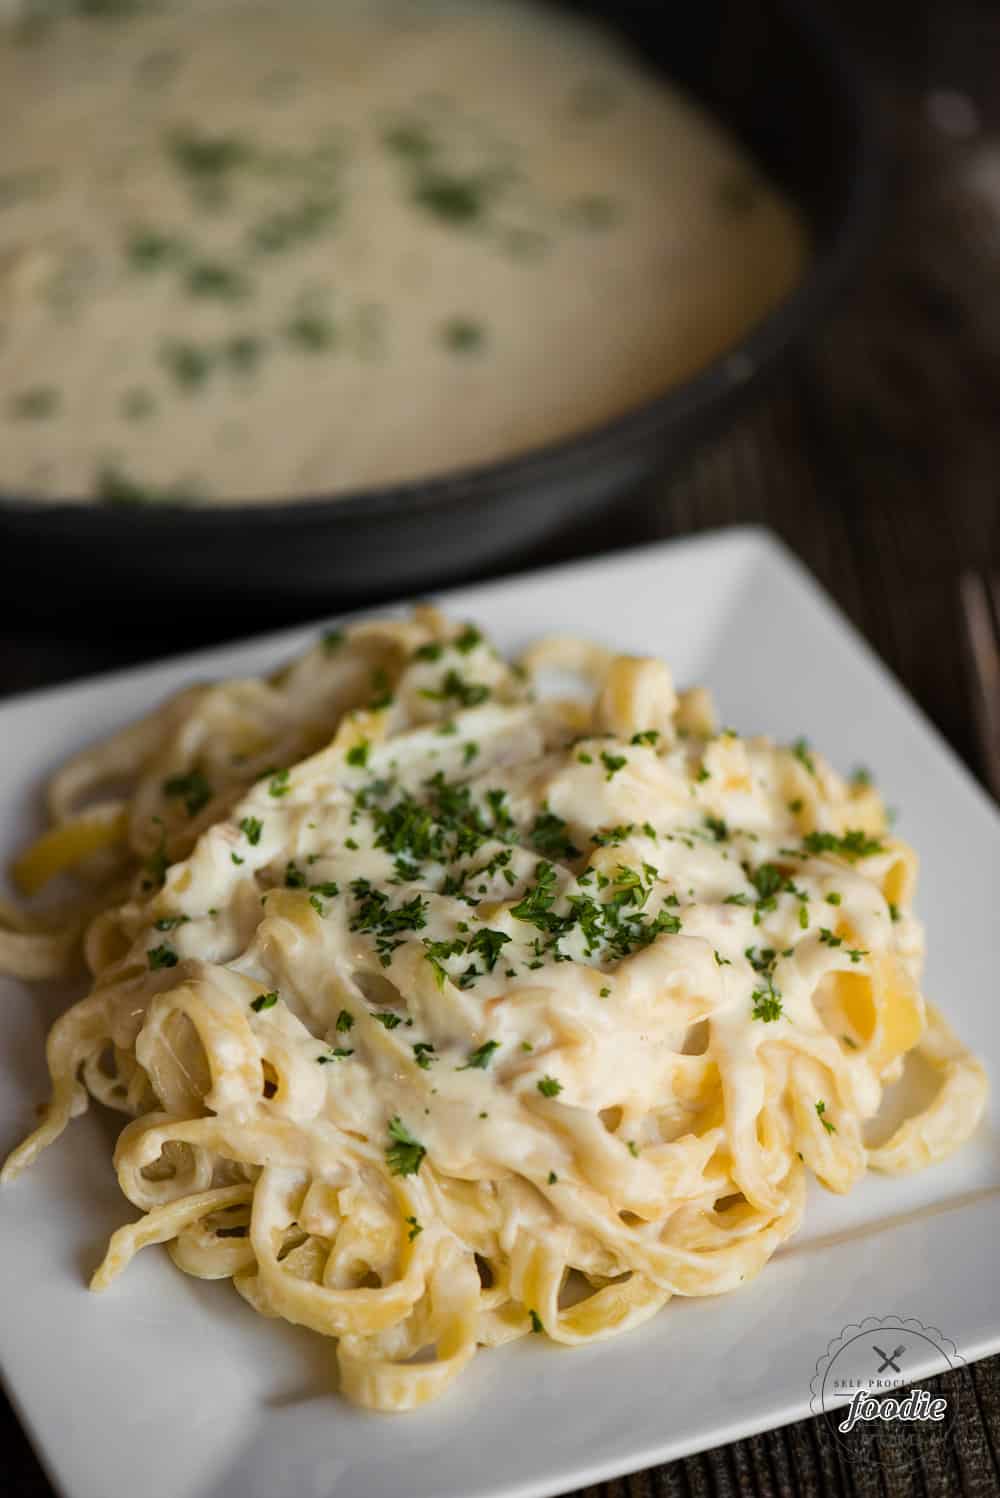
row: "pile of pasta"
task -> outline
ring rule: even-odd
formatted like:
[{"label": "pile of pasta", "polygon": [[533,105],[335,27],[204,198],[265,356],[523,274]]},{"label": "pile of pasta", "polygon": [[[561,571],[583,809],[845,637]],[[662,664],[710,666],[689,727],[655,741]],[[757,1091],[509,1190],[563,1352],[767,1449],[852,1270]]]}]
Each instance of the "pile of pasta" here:
[{"label": "pile of pasta", "polygon": [[[3,907],[0,966],[29,979],[69,973],[83,955],[92,986],[51,1028],[47,1051],[53,1094],[38,1126],[5,1164],[9,1181],[94,1099],[127,1115],[113,1158],[123,1193],[142,1215],[115,1233],[92,1284],[106,1287],[144,1245],[162,1243],[185,1273],[231,1282],[254,1309],[336,1339],[342,1391],[378,1410],[409,1410],[441,1394],[479,1348],[536,1333],[568,1346],[629,1330],[676,1296],[716,1294],[748,1283],[801,1222],[807,1174],[844,1193],[870,1168],[899,1173],[939,1160],[972,1133],[986,1100],[985,1073],[919,991],[923,931],[911,912],[916,865],[866,776],[845,781],[803,740],[789,747],[719,729],[704,689],[676,692],[667,666],[567,639],[546,640],[509,666],[475,627],[420,607],[409,618],[366,621],[327,635],[272,677],[194,686],[59,771],[48,789],[50,828],[13,866],[24,894],[73,882],[70,903],[34,914]],[[934,1100],[874,1148],[863,1130],[914,1051],[939,1073]],[[551,670],[575,676],[581,690],[561,698],[540,690]]]}]

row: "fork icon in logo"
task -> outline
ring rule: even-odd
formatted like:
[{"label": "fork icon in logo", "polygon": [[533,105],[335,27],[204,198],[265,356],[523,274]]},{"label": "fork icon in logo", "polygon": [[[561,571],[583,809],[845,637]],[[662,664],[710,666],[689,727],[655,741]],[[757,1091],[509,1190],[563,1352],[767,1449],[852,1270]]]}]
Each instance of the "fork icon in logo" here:
[{"label": "fork icon in logo", "polygon": [[883,1360],[877,1371],[877,1375],[882,1373],[889,1367],[896,1373],[901,1373],[901,1369],[896,1361],[906,1349],[904,1345],[897,1346],[891,1354],[887,1354],[875,1344],[872,1344],[873,1351]]}]

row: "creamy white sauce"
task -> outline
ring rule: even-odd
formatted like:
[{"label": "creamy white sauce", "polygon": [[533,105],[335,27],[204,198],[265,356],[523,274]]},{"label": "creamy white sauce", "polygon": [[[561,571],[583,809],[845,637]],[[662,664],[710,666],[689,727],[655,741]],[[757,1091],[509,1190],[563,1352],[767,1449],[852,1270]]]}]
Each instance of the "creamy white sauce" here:
[{"label": "creamy white sauce", "polygon": [[686,377],[739,337],[793,286],[804,264],[805,234],[793,210],[721,128],[604,33],[537,7],[489,0],[471,7],[441,0],[294,0],[281,6],[244,0],[165,0],[149,7],[107,4],[119,14],[68,16],[42,26],[9,25],[0,49],[0,488],[44,498],[150,499],[173,493],[222,503],[337,493],[501,459],[609,419]]}]

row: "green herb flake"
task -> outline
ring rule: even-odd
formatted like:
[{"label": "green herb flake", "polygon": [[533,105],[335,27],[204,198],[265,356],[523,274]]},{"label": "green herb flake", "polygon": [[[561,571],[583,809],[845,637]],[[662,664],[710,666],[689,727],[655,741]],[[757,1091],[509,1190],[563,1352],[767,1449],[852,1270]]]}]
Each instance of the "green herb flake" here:
[{"label": "green herb flake", "polygon": [[822,1100],[818,1100],[815,1104],[815,1111],[823,1126],[826,1131],[831,1134],[838,1132],[833,1123],[825,1117],[826,1107],[826,1103]]},{"label": "green herb flake", "polygon": [[272,797],[278,799],[283,797],[289,793],[291,789],[289,780],[290,772],[287,767],[274,771],[268,782],[268,794]]},{"label": "green herb flake", "polygon": [[164,342],[160,351],[160,360],[169,375],[182,390],[189,392],[201,387],[209,377],[213,364],[213,354],[194,343],[183,340],[170,339]]},{"label": "green herb flake", "polygon": [[418,1220],[415,1215],[410,1215],[405,1218],[405,1222],[410,1226],[407,1234],[408,1240],[411,1244],[423,1230],[422,1224]]},{"label": "green herb flake", "polygon": [[811,753],[808,741],[801,737],[795,741],[791,747],[793,754],[810,774],[815,776],[816,772],[815,762]]},{"label": "green herb flake", "polygon": [[263,828],[262,820],[252,816],[247,816],[240,821],[240,829],[251,846],[258,846]]},{"label": "green herb flake", "polygon": [[487,1068],[494,1053],[498,1049],[500,1043],[494,1040],[489,1040],[470,1053],[466,1063],[457,1070],[478,1069],[483,1070]]},{"label": "green herb flake", "polygon": [[601,751],[600,760],[606,771],[605,779],[610,782],[616,773],[627,765],[627,756],[612,754],[607,751]]},{"label": "green herb flake", "polygon": [[166,932],[174,929],[180,925],[187,923],[191,918],[185,914],[180,914],[172,916],[162,917],[154,921],[154,928],[159,931]]},{"label": "green herb flake", "polygon": [[302,312],[291,319],[285,327],[285,335],[288,342],[303,352],[312,353],[324,352],[332,348],[337,341],[336,328],[329,318],[315,312]]},{"label": "green herb flake", "polygon": [[426,1149],[413,1135],[397,1114],[388,1123],[388,1134],[391,1141],[385,1152],[387,1163],[392,1174],[406,1176],[417,1173],[426,1154]]},{"label": "green herb flake", "polygon": [[549,1075],[547,1075],[539,1080],[537,1084],[538,1091],[546,1098],[554,1098],[563,1090],[562,1085],[558,1080]]},{"label": "green herb flake", "polygon": [[251,289],[249,278],[239,270],[216,261],[205,260],[196,262],[188,267],[184,279],[184,287],[191,296],[228,301],[237,301],[247,297]]},{"label": "green herb flake", "polygon": [[532,1333],[539,1334],[544,1333],[544,1325],[536,1310],[530,1308],[529,1313]]},{"label": "green herb flake", "polygon": [[177,952],[165,942],[147,951],[148,966],[152,970],[171,968],[177,965],[179,960]]},{"label": "green herb flake", "polygon": [[256,1012],[260,1013],[273,1007],[277,1004],[279,995],[277,990],[265,992],[261,994],[251,1001],[250,1007]]},{"label": "green herb flake", "polygon": [[818,831],[807,834],[803,839],[803,847],[806,853],[813,855],[832,853],[853,862],[860,858],[865,858],[885,851],[883,844],[877,838],[871,838],[862,829],[852,829],[841,835]]},{"label": "green herb flake", "polygon": [[126,241],[125,254],[131,269],[143,272],[154,271],[176,262],[183,253],[183,244],[176,236],[152,229],[135,229]]},{"label": "green herb flake", "polygon": [[11,401],[11,413],[16,419],[33,421],[51,419],[59,409],[61,398],[58,390],[53,387],[39,386],[29,388],[17,393]]},{"label": "green herb flake", "polygon": [[238,374],[249,374],[258,366],[266,345],[260,337],[249,333],[233,334],[225,340],[222,346],[222,354],[225,361],[231,369]]},{"label": "green herb flake", "polygon": [[192,771],[167,778],[162,784],[163,794],[169,798],[182,798],[189,818],[195,817],[211,800],[214,794],[213,788],[203,773],[198,768]]},{"label": "green herb flake", "polygon": [[440,331],[440,340],[444,347],[453,353],[466,354],[477,353],[482,349],[486,341],[486,332],[482,323],[466,317],[452,317],[443,324]]}]

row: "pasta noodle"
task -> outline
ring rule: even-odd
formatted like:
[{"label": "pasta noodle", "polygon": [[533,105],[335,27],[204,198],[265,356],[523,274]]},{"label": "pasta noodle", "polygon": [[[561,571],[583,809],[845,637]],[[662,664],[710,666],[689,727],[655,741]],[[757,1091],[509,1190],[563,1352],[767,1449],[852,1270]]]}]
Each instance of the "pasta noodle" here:
[{"label": "pasta noodle", "polygon": [[[271,678],[192,688],[62,770],[48,791],[52,827],[13,866],[25,894],[73,874],[76,902],[49,916],[0,907],[0,966],[25,977],[47,977],[86,960],[91,990],[53,1025],[47,1051],[54,1093],[40,1123],[3,1167],[10,1181],[94,1098],[128,1116],[113,1157],[123,1194],[142,1215],[115,1233],[91,1284],[103,1290],[144,1246],[162,1242],[185,1273],[232,1283],[254,1309],[337,1339],[342,1392],[375,1410],[409,1410],[441,1395],[477,1351],[535,1332],[570,1346],[629,1330],[677,1295],[712,1295],[745,1285],[801,1223],[807,1174],[844,1193],[870,1168],[897,1173],[938,1161],[972,1134],[986,1102],[986,1075],[919,991],[923,934],[910,908],[917,868],[913,850],[890,834],[877,791],[843,779],[812,749],[718,731],[705,689],[677,692],[665,665],[562,639],[543,642],[512,668],[475,629],[422,607],[405,620],[368,621],[331,633]],[[935,1099],[875,1148],[863,1131],[911,1053],[921,1054],[941,1079]],[[544,698],[534,679],[550,668],[578,674],[590,697]]]}]

